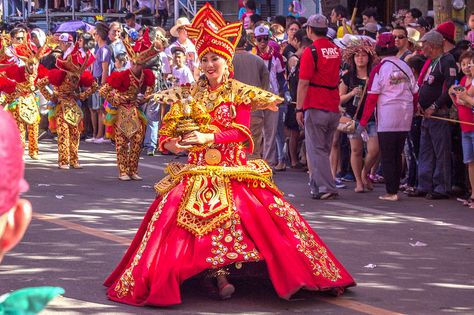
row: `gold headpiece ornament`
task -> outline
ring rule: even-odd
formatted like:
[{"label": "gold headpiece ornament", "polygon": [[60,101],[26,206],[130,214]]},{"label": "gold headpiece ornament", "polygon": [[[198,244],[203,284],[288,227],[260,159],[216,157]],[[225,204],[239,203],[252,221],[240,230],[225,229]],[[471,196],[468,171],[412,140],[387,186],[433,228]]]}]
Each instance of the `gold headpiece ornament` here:
[{"label": "gold headpiece ornament", "polygon": [[241,36],[242,28],[243,27],[241,22],[237,22],[228,24],[224,19],[222,15],[207,2],[196,14],[191,25],[185,27],[190,38],[196,39],[196,48],[199,58],[200,58],[209,52],[213,52],[223,57],[228,61],[232,60],[235,50],[235,48]]},{"label": "gold headpiece ornament", "polygon": [[154,44],[150,41],[149,34],[149,30],[150,29],[146,28],[143,34],[143,36],[138,39],[132,47],[128,34],[123,41],[125,48],[130,60],[135,64],[143,65],[148,61],[154,57],[159,53],[157,49],[155,49]]},{"label": "gold headpiece ornament", "polygon": [[78,41],[74,47],[70,54],[69,54],[64,58],[57,58],[56,63],[57,68],[64,71],[80,76],[85,70],[88,67],[93,63],[95,59],[89,51],[88,51],[84,57],[79,49]]}]

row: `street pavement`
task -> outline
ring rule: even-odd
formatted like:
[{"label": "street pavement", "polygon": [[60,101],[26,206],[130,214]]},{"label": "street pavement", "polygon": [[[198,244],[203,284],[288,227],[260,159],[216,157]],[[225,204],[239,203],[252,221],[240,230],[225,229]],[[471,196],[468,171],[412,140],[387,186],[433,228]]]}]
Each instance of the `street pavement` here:
[{"label": "street pavement", "polygon": [[297,207],[306,219],[355,279],[358,285],[337,298],[314,292],[301,292],[289,301],[279,299],[268,281],[244,281],[235,283],[237,290],[231,300],[220,301],[209,298],[197,281],[187,281],[182,287],[183,304],[167,308],[133,307],[107,300],[102,282],[116,265],[126,249],[154,196],[153,185],[164,176],[163,170],[167,162],[178,160],[172,156],[143,156],[140,161],[139,171],[144,181],[121,182],[117,178],[114,147],[110,144],[88,144],[81,141],[80,160],[84,168],[80,170],[58,170],[56,162],[56,145],[50,141],[40,142],[40,161],[33,161],[26,157],[26,176],[31,188],[24,196],[33,204],[34,214],[32,222],[22,242],[6,256],[0,268],[0,293],[25,287],[47,285],[64,287],[65,295],[55,299],[43,314],[288,314],[474,314],[474,211],[453,200],[433,201],[403,196],[400,202],[383,202],[376,197],[384,192],[384,185],[377,185],[374,192],[359,194],[353,192],[353,183],[346,189],[341,189],[339,199],[329,201],[312,200],[309,195],[306,173],[290,170],[275,174],[274,179],[289,201]]}]

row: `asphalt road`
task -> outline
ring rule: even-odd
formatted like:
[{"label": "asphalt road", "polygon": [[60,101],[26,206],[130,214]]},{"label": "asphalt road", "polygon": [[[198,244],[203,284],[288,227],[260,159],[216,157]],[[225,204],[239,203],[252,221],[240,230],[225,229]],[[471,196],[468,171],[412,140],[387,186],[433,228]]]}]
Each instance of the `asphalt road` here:
[{"label": "asphalt road", "polygon": [[165,164],[175,158],[170,156],[142,157],[139,168],[143,181],[120,182],[117,178],[114,146],[81,143],[80,160],[85,169],[64,171],[56,168],[56,148],[54,143],[46,141],[40,144],[41,161],[32,161],[27,157],[26,177],[30,185],[30,191],[23,196],[32,202],[35,215],[21,244],[6,256],[0,268],[0,293],[29,286],[51,285],[64,287],[66,293],[52,302],[44,314],[283,314],[288,313],[317,314],[474,314],[474,210],[464,207],[455,200],[433,201],[403,197],[402,201],[390,203],[377,200],[377,195],[384,193],[383,185],[377,185],[375,192],[360,194],[353,193],[353,184],[342,190],[339,200],[317,201],[309,197],[306,172],[288,171],[275,174],[275,181],[286,196],[300,211],[337,257],[354,277],[358,284],[341,297],[335,298],[317,293],[300,293],[291,302],[279,299],[268,282],[262,281],[236,283],[237,291],[232,299],[224,301],[210,299],[195,280],[183,284],[183,304],[169,308],[133,307],[108,301],[102,282],[119,261],[154,196],[153,185],[164,176],[163,171]]}]

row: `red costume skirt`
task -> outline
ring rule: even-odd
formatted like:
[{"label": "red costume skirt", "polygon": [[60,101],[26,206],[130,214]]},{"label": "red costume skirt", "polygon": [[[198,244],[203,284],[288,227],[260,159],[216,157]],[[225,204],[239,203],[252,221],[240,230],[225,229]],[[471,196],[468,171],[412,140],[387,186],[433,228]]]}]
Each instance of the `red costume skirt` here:
[{"label": "red costume skirt", "polygon": [[[248,266],[247,262],[264,262],[275,291],[281,298],[288,299],[300,289],[320,291],[344,288],[355,285],[353,278],[337,260],[317,235],[291,204],[285,201],[277,190],[233,179],[227,181],[227,193],[232,194],[229,200],[227,215],[231,218],[220,223],[217,215],[203,220],[193,216],[192,203],[186,202],[192,199],[199,205],[199,199],[187,192],[193,184],[188,178],[179,183],[167,193],[156,198],[147,213],[134,239],[122,260],[105,282],[108,297],[112,300],[138,306],[148,305],[165,306],[181,303],[180,285],[186,280],[206,270],[233,265],[237,268]],[[213,205],[218,211],[220,203],[211,192],[204,192],[204,196],[212,198],[204,203]]]}]

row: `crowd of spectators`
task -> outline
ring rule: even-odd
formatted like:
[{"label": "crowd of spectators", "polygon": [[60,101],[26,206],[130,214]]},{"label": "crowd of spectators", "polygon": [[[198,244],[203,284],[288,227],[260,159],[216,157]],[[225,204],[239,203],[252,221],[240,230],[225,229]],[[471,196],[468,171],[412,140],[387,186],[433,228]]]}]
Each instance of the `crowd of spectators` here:
[{"label": "crowd of spectators", "polygon": [[[337,197],[348,181],[355,181],[354,191],[358,193],[373,191],[373,183],[386,182],[387,194],[380,197],[384,200],[399,200],[401,189],[410,196],[443,199],[454,195],[467,195],[466,204],[471,205],[470,182],[474,180],[474,122],[470,106],[474,92],[471,83],[474,61],[471,57],[474,38],[474,13],[468,17],[466,39],[455,40],[455,24],[449,21],[435,27],[433,20],[415,8],[398,12],[391,24],[383,24],[378,20],[376,8],[368,8],[362,11],[360,18],[350,22],[346,7],[337,5],[328,17],[313,15],[308,19],[299,14],[273,17],[270,23],[261,16],[254,0],[245,0],[238,15],[245,27],[234,61],[234,79],[271,91],[285,99],[277,112],[263,110],[252,113],[251,126],[255,147],[252,157],[265,159],[276,171],[292,170],[309,172],[312,196],[317,200]],[[92,73],[99,84],[103,84],[112,72],[126,69],[130,66],[122,40],[126,35],[135,40],[147,26],[153,39],[158,34],[169,39],[170,43],[160,54],[146,65],[156,74],[156,91],[194,82],[201,76],[194,43],[188,38],[186,28],[190,23],[187,17],[179,17],[169,30],[165,29],[167,17],[165,1],[157,1],[161,18],[160,27],[146,21],[139,25],[133,12],[128,14],[124,22],[98,22],[90,32],[56,34],[59,44],[41,63],[52,69],[56,57],[67,52],[77,40],[84,51],[93,50],[95,57]],[[96,94],[82,104],[86,120],[83,138],[87,142],[100,144],[114,142],[104,136],[104,101]],[[142,105],[148,121],[144,145],[144,154],[156,155],[158,129],[167,107],[152,101]],[[38,46],[44,45],[45,35],[41,30],[18,27],[11,31],[12,39],[29,33]],[[355,120],[355,129],[350,132],[338,131],[341,115]],[[47,136],[47,120],[44,116],[41,137]],[[46,114],[46,102],[42,101],[42,114]]]}]

